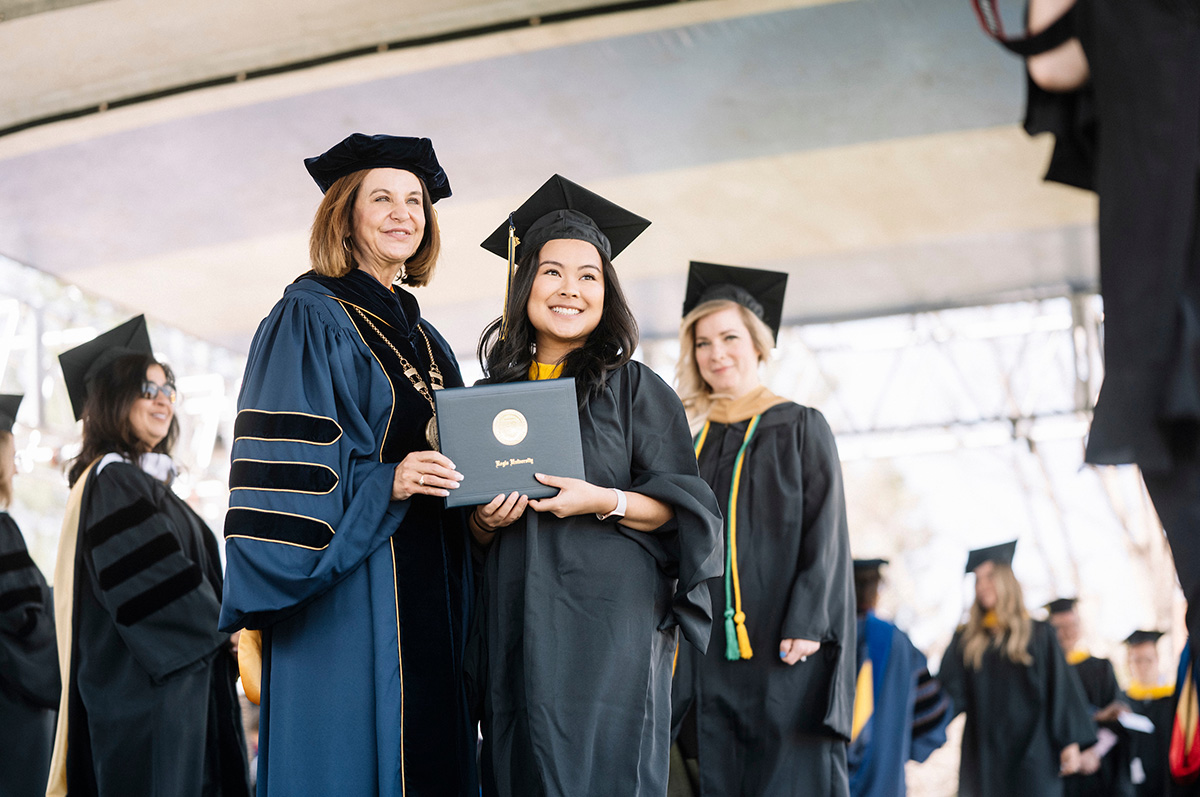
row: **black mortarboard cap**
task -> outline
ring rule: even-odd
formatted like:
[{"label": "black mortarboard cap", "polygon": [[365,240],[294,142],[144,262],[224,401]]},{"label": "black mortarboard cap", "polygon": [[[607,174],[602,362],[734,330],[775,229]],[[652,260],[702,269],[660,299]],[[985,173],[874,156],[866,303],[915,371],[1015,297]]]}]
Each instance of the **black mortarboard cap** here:
[{"label": "black mortarboard cap", "polygon": [[1157,642],[1159,638],[1163,636],[1163,632],[1154,630],[1135,630],[1122,642],[1131,646],[1146,643],[1153,643]]},{"label": "black mortarboard cap", "polygon": [[869,570],[876,570],[889,563],[887,559],[876,558],[872,559],[853,559],[852,561],[855,572]]},{"label": "black mortarboard cap", "polygon": [[11,432],[15,421],[19,406],[23,398],[23,394],[0,394],[0,432]]},{"label": "black mortarboard cap", "polygon": [[1063,613],[1073,610],[1078,600],[1077,598],[1058,598],[1044,605],[1047,611],[1052,614]]},{"label": "black mortarboard cap", "polygon": [[421,178],[428,190],[431,203],[452,195],[447,175],[438,162],[430,139],[354,133],[319,156],[306,158],[303,163],[324,194],[340,178],[357,171],[375,168],[395,168],[409,171]]},{"label": "black mortarboard cap", "polygon": [[[559,175],[555,174],[510,215],[515,235],[520,242],[513,257],[518,261],[528,248],[537,249],[548,241],[558,239],[576,239],[591,243],[612,260],[650,225],[650,221],[629,211]],[[481,243],[482,248],[503,258],[508,258],[509,221],[507,220]]]},{"label": "black mortarboard cap", "polygon": [[1017,540],[1012,541],[980,549],[970,550],[965,572],[970,573],[982,564],[989,561],[996,564],[1011,565],[1015,551]]},{"label": "black mortarboard cap", "polygon": [[773,335],[777,336],[781,322],[783,305],[788,277],[788,273],[691,261],[682,314],[686,315],[697,306],[710,300],[730,300],[746,306],[770,327]]},{"label": "black mortarboard cap", "polygon": [[130,354],[153,354],[144,315],[139,315],[81,345],[60,354],[59,359],[71,404],[76,420],[81,419],[87,396],[87,383],[102,369],[121,357]]}]

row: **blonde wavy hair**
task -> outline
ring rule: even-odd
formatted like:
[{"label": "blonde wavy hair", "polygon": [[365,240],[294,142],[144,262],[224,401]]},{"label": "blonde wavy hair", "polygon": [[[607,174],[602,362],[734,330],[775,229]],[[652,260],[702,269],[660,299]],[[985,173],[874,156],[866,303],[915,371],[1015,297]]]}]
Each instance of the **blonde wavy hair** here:
[{"label": "blonde wavy hair", "polygon": [[972,605],[967,623],[962,630],[962,647],[964,664],[969,668],[977,670],[981,667],[984,655],[989,647],[995,647],[1014,663],[1029,666],[1034,662],[1028,650],[1032,632],[1032,622],[1024,604],[1022,589],[1009,565],[993,563],[992,579],[996,594],[996,604],[995,608],[996,626],[990,630],[985,624],[986,611],[977,600]]},{"label": "blonde wavy hair", "polygon": [[[325,194],[315,214],[310,235],[310,257],[312,269],[323,276],[342,278],[356,267],[349,245],[353,229],[353,211],[358,192],[369,170],[362,169],[337,179]],[[440,252],[440,234],[436,214],[424,181],[417,177],[422,189],[422,204],[426,221],[422,239],[417,249],[405,264],[406,275],[402,282],[407,285],[418,287],[427,284],[432,278]]]},{"label": "blonde wavy hair", "polygon": [[15,443],[12,433],[7,431],[0,431],[0,509],[6,509],[10,506],[13,496],[13,483],[15,472],[15,463],[14,459]]},{"label": "blonde wavy hair", "polygon": [[766,360],[775,343],[775,338],[769,326],[743,304],[727,299],[718,299],[701,303],[684,316],[680,325],[680,352],[675,371],[676,390],[685,408],[690,426],[694,434],[707,420],[715,400],[723,397],[719,394],[714,394],[701,375],[695,357],[695,326],[703,318],[713,313],[722,311],[732,307],[737,309],[749,333],[760,363]]}]

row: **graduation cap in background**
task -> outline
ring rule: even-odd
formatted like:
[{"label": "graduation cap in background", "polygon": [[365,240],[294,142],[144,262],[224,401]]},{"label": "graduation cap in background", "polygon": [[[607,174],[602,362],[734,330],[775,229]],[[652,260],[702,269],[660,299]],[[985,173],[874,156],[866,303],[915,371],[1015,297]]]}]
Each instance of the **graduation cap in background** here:
[{"label": "graduation cap in background", "polygon": [[1163,636],[1163,632],[1152,630],[1136,630],[1123,640],[1124,644],[1132,646],[1147,643],[1156,643],[1159,638]]},{"label": "graduation cap in background", "polygon": [[429,193],[431,204],[452,194],[447,175],[438,162],[430,139],[354,133],[320,155],[303,160],[307,169],[324,194],[340,178],[357,171],[375,168],[393,168],[407,170],[420,177]]},{"label": "graduation cap in background", "polygon": [[716,300],[729,300],[745,306],[770,328],[773,336],[777,337],[782,317],[782,311],[788,276],[787,272],[780,272],[691,261],[682,313],[685,317],[692,309],[705,302]]},{"label": "graduation cap in background", "polygon": [[23,394],[0,394],[0,432],[11,432],[14,424],[19,406],[23,398]]},{"label": "graduation cap in background", "polygon": [[[581,240],[592,244],[611,261],[650,225],[650,221],[555,173],[480,244],[483,249],[508,260],[508,270],[504,306],[506,311],[516,262],[529,250],[536,250],[550,240],[563,239]],[[506,317],[502,326],[501,337],[507,331]]]},{"label": "graduation cap in background", "polygon": [[872,559],[852,559],[854,571],[857,573],[861,571],[878,570],[883,566],[889,564],[889,560],[878,558]]},{"label": "graduation cap in background", "polygon": [[970,550],[965,572],[970,573],[985,562],[992,562],[996,564],[1011,565],[1015,551],[1017,540],[1012,541],[980,549]]},{"label": "graduation cap in background", "polygon": [[1078,600],[1077,598],[1058,598],[1044,605],[1045,609],[1052,614],[1064,613],[1073,610]]},{"label": "graduation cap in background", "polygon": [[144,315],[139,315],[83,344],[60,354],[59,359],[75,419],[81,419],[87,396],[87,383],[101,370],[123,356],[131,354],[153,355]]}]

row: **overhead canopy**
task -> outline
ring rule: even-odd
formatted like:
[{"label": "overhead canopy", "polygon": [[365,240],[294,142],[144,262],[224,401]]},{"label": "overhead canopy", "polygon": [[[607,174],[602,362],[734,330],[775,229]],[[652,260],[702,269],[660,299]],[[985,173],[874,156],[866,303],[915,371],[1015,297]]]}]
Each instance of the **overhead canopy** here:
[{"label": "overhead canopy", "polygon": [[[114,108],[0,136],[0,252],[208,339],[244,350],[257,324],[288,282],[307,268],[307,229],[320,196],[301,163],[352,132],[429,136],[454,185],[454,196],[437,204],[445,252],[433,285],[417,292],[426,313],[463,355],[471,351],[479,331],[500,309],[505,271],[478,244],[505,214],[556,172],[655,222],[621,257],[618,267],[645,335],[674,335],[690,259],[785,271],[791,276],[783,321],[853,317],[935,305],[970,303],[1095,285],[1094,201],[1089,194],[1040,182],[1049,145],[1020,132],[1024,80],[1021,65],[982,37],[969,6],[958,0],[745,0],[698,0],[604,14],[586,2],[451,0],[435,3],[298,0],[266,3],[103,0],[36,13],[37,0],[0,0],[0,8],[29,13],[0,23],[7,78],[0,86],[0,129],[107,104]],[[293,68],[307,61],[440,35],[446,40]],[[151,100],[144,96],[240,74],[249,78]]]}]

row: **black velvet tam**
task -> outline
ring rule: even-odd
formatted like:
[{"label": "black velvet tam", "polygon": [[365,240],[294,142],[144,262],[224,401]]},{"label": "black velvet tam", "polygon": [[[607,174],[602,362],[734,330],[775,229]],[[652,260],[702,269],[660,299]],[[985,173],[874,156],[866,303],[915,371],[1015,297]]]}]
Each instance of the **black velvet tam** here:
[{"label": "black velvet tam", "polygon": [[452,194],[447,175],[438,162],[430,139],[354,133],[319,156],[307,158],[303,163],[324,194],[340,178],[357,171],[375,168],[395,168],[412,172],[424,182],[432,204]]}]

